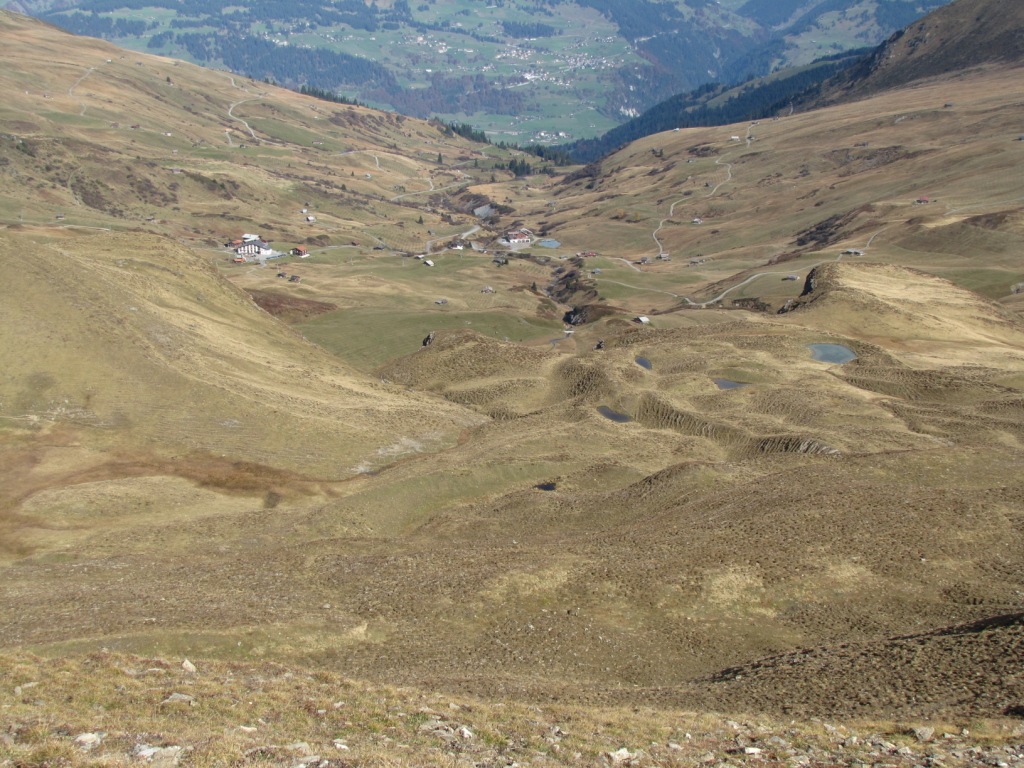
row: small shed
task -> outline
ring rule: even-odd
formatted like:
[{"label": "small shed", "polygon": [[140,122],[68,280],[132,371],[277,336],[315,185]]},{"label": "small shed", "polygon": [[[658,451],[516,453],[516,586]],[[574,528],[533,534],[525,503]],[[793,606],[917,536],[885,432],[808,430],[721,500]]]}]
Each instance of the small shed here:
[{"label": "small shed", "polygon": [[644,325],[650,324],[650,318],[646,316],[638,316],[634,318],[634,322]]},{"label": "small shed", "polygon": [[435,265],[433,261],[429,259],[425,259],[423,262],[425,266],[431,267],[435,266]]}]

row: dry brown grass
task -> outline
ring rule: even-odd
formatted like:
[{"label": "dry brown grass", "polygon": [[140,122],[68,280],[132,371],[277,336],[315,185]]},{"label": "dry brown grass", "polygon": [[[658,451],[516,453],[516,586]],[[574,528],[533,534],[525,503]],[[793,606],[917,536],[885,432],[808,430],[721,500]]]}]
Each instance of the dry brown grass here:
[{"label": "dry brown grass", "polygon": [[[593,762],[604,749],[665,743],[674,714],[596,713],[588,707],[694,701],[780,712],[798,689],[804,714],[848,713],[815,674],[772,687],[773,664],[716,699],[708,678],[723,669],[815,646],[821,669],[834,669],[844,646],[893,649],[892,638],[1021,611],[1024,336],[1018,321],[995,305],[961,288],[1024,281],[1006,243],[1019,229],[1020,174],[999,173],[1019,147],[1005,134],[1019,123],[1019,71],[983,71],[855,105],[755,125],[751,145],[727,141],[730,127],[650,137],[606,160],[598,192],[553,184],[512,202],[547,218],[565,253],[595,247],[623,314],[681,304],[682,285],[706,297],[760,271],[799,273],[868,243],[869,253],[819,270],[816,291],[795,311],[782,316],[685,308],[655,316],[654,329],[631,325],[621,313],[558,338],[557,306],[541,296],[546,278],[561,263],[516,262],[499,270],[489,256],[447,252],[432,270],[370,246],[374,235],[423,241],[441,213],[387,201],[399,182],[421,189],[429,163],[399,157],[379,146],[397,143],[406,158],[437,155],[436,128],[363,109],[338,109],[225,75],[67,39],[4,14],[2,257],[13,266],[0,284],[0,644],[56,657],[11,657],[15,684],[53,673],[82,688],[63,725],[55,685],[11,703],[11,718],[23,723],[8,759],[38,763],[93,760],[69,747],[65,731],[110,730],[112,755],[151,733],[192,746],[196,764],[239,761],[247,749],[294,742],[327,744],[346,721],[361,735],[364,764],[405,760],[383,752],[412,739],[410,763],[499,759],[504,753]],[[285,291],[269,269],[237,269],[199,249],[259,228],[280,243],[308,238],[343,247],[320,250],[287,297],[339,307],[318,317],[341,358],[259,310],[240,288]],[[887,676],[888,653],[867,653],[875,661],[838,680],[847,690],[869,680],[884,703],[861,714],[996,716],[1016,688],[990,678],[971,701],[952,699],[932,675]],[[466,753],[430,752],[434,739],[379,703],[387,685],[475,698],[481,734]],[[167,665],[90,655],[100,649],[143,656],[210,658],[202,705],[162,712],[163,681],[190,682]],[[529,703],[583,721],[581,741],[557,754]],[[797,296],[803,283],[765,277],[741,290],[774,306]],[[639,272],[619,259],[651,253],[651,234],[678,199],[660,234],[675,260]],[[249,147],[226,146],[227,109],[252,117],[261,134]],[[806,345],[834,341],[858,355],[844,367],[814,362]],[[373,691],[346,720],[334,708],[331,690]],[[232,729],[251,723],[244,686],[269,686],[256,711],[259,737]],[[945,660],[964,675],[982,657],[960,644]],[[863,144],[902,148],[853,162],[842,151]],[[311,201],[324,227],[305,227],[296,210]],[[679,161],[657,177],[652,147]],[[829,241],[799,250],[792,241],[802,231]],[[305,131],[333,143],[323,151],[304,144]],[[276,749],[253,755],[267,763],[292,759]],[[633,420],[622,424],[597,410],[606,405]],[[939,200],[921,207],[910,202],[925,190]],[[657,747],[663,765],[688,761]],[[420,338],[437,328],[435,344],[421,349]],[[714,379],[748,385],[720,391]]]},{"label": "dry brown grass", "polygon": [[[590,179],[552,188],[558,211],[526,216],[529,226],[555,221],[550,231],[570,250],[598,249],[602,254],[634,260],[659,253],[651,233],[664,221],[657,237],[674,260],[647,268],[658,280],[643,279],[626,270],[605,277],[645,288],[625,294],[615,285],[616,301],[639,313],[649,310],[650,289],[664,288],[703,301],[754,273],[770,272],[752,291],[739,291],[729,297],[757,296],[776,309],[798,293],[802,284],[781,280],[789,272],[804,276],[812,264],[833,261],[847,248],[864,250],[868,259],[925,269],[994,299],[1009,295],[1010,286],[1024,277],[1010,254],[1024,193],[1018,175],[1005,170],[1023,150],[1017,138],[1021,107],[1011,94],[1021,74],[1016,68],[976,70],[876,95],[867,101],[746,125],[684,130],[645,137],[605,159],[594,190],[584,188]],[[797,246],[798,235],[832,219],[841,225],[821,228],[822,243]],[[700,278],[689,291],[670,287],[683,274]],[[913,205],[920,194],[932,197],[929,205]],[[751,143],[729,141],[730,135],[748,135]],[[666,168],[653,184],[647,173]],[[687,266],[692,257],[706,260],[695,267]],[[709,152],[690,153],[692,147],[706,147]],[[627,206],[628,217],[615,215]]]},{"label": "dry brown grass", "polygon": [[[139,764],[134,754],[140,747],[182,748],[178,759],[182,765],[293,765],[315,754],[313,764],[386,768],[422,765],[467,766],[525,761],[547,765],[605,764],[619,748],[642,754],[641,764],[669,767],[690,765],[709,752],[721,758],[749,759],[736,744],[757,744],[764,750],[759,760],[780,761],[795,753],[827,754],[851,734],[886,739],[920,750],[910,732],[914,722],[849,721],[840,725],[794,724],[764,716],[725,718],[716,714],[642,708],[586,708],[568,704],[525,706],[357,682],[333,674],[271,664],[249,665],[197,661],[195,674],[182,669],[181,660],[102,653],[50,660],[26,655],[4,656],[0,669],[5,728],[0,746],[0,759],[17,766],[82,766]],[[963,723],[929,723],[939,732],[957,733],[956,746],[1013,744],[1013,736],[1004,721],[969,721],[971,739],[958,737]],[[86,749],[75,741],[82,734],[100,734],[100,743]],[[848,749],[848,759],[859,758],[870,746]],[[173,693],[192,697],[191,701],[168,702]]]}]

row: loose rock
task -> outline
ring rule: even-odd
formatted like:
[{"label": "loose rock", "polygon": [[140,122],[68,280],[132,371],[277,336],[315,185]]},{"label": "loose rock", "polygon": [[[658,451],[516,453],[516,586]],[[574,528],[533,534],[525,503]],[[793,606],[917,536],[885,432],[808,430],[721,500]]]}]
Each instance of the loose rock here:
[{"label": "loose rock", "polygon": [[90,750],[95,748],[101,744],[105,734],[101,732],[88,732],[77,735],[74,740],[75,744],[85,750]]}]

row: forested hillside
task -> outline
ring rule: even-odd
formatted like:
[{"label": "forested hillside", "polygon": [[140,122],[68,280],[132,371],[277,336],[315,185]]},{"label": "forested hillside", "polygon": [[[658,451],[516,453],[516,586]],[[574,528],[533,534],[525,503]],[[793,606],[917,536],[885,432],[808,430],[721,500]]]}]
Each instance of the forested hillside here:
[{"label": "forested hillside", "polygon": [[470,123],[496,140],[512,143],[563,143],[600,136],[669,98],[709,83],[735,84],[852,49],[876,45],[892,32],[949,0],[752,0],[721,3],[708,0],[399,0],[387,3],[346,0],[328,3],[270,1],[243,5],[223,0],[0,0],[0,6],[36,15],[74,33],[102,37],[131,48],[180,58],[293,88],[314,87],[369,104],[415,116]]},{"label": "forested hillside", "polygon": [[855,51],[818,62],[777,77],[752,80],[737,88],[728,88],[715,84],[707,85],[688,93],[672,97],[598,138],[578,141],[566,147],[567,151],[580,162],[591,162],[636,139],[663,131],[679,128],[720,125],[764,118],[786,109],[794,98],[868,56],[869,51]]}]

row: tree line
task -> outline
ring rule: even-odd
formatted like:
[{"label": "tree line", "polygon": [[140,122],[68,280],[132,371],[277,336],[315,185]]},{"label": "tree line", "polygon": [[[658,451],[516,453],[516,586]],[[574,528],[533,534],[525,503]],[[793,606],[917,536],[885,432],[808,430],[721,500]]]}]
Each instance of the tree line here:
[{"label": "tree line", "polygon": [[[860,51],[849,54],[822,59],[814,66],[795,72],[789,76],[758,82],[751,80],[745,85],[733,89],[720,85],[707,84],[689,93],[676,95],[656,105],[642,114],[596,138],[577,141],[562,148],[579,162],[589,163],[606,155],[625,144],[651,134],[679,128],[721,125],[770,117],[802,97],[806,92],[862,59],[865,52]],[[709,102],[729,90],[735,90],[735,94],[720,104],[712,106]]]}]

